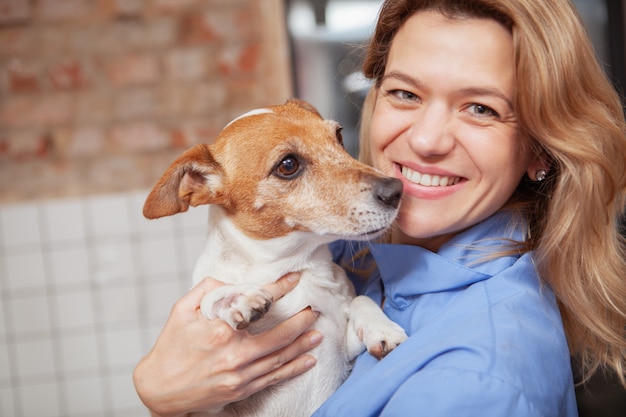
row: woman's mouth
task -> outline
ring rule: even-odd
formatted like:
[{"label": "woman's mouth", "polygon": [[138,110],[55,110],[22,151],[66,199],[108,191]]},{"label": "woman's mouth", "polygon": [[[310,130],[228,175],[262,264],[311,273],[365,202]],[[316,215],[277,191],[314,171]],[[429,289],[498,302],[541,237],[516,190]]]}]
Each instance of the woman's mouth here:
[{"label": "woman's mouth", "polygon": [[412,170],[402,165],[401,170],[402,176],[411,182],[417,184],[428,187],[443,187],[455,185],[461,181],[461,177],[453,177],[437,175],[425,174],[420,173]]}]

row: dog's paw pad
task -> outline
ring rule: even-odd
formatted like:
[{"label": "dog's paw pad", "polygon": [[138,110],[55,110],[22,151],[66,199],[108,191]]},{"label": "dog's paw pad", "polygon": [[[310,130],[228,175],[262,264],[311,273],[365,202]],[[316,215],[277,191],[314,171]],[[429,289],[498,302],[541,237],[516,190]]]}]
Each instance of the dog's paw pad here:
[{"label": "dog's paw pad", "polygon": [[219,318],[225,321],[234,329],[240,330],[248,327],[250,323],[258,320],[265,315],[271,306],[273,301],[272,294],[261,288],[241,288],[231,287],[232,291],[215,300],[203,300],[201,307],[207,318]]},{"label": "dog's paw pad", "polygon": [[266,314],[272,304],[271,295],[269,299],[260,299],[258,305],[252,307],[251,311],[250,322],[253,322],[259,319]]},{"label": "dog's paw pad", "polygon": [[270,294],[269,297],[265,296],[261,296],[253,297],[255,299],[249,299],[250,302],[247,307],[249,314],[245,315],[243,314],[239,314],[240,318],[236,327],[239,330],[247,328],[249,324],[254,322],[258,320],[266,314],[272,304],[272,298]]},{"label": "dog's paw pad", "polygon": [[375,329],[368,329],[363,332],[363,340],[369,353],[373,356],[380,360],[383,358],[400,344],[407,339],[407,335],[402,328],[394,323],[394,327],[388,326],[387,328]]}]

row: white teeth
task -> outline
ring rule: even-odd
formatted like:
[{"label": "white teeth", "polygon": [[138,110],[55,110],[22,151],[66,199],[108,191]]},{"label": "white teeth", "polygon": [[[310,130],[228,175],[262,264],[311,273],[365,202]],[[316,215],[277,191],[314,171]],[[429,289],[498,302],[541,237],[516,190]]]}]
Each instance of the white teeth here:
[{"label": "white teeth", "polygon": [[425,186],[431,187],[435,187],[439,186],[444,187],[450,185],[454,185],[460,183],[460,177],[450,177],[435,175],[426,174],[422,174],[402,166],[402,175],[411,182]]}]

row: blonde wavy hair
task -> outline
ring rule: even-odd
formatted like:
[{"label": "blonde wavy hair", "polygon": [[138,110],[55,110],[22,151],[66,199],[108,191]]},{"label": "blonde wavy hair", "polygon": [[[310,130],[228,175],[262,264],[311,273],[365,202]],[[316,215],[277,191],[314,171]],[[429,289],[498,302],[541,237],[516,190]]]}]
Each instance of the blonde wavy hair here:
[{"label": "blonde wavy hair", "polygon": [[599,368],[613,370],[626,388],[626,246],[619,232],[619,221],[624,212],[626,185],[626,125],[621,101],[599,64],[585,30],[574,8],[568,0],[386,0],[382,7],[374,34],[367,50],[363,68],[366,76],[375,81],[362,110],[360,159],[370,164],[369,121],[374,110],[378,88],[385,70],[389,48],[396,32],[409,17],[419,10],[434,10],[454,19],[477,17],[494,19],[508,29],[513,35],[517,90],[514,104],[522,140],[550,165],[550,174],[540,186],[525,178],[505,208],[517,212],[528,225],[528,241],[519,243],[522,251],[532,251],[539,274],[554,290],[559,303],[571,352],[581,365],[582,381],[586,380]]}]

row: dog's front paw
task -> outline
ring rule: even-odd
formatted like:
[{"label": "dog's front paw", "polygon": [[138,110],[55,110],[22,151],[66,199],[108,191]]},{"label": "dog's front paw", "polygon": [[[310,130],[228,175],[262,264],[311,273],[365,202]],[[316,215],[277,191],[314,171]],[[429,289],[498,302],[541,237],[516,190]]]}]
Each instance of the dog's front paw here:
[{"label": "dog's front paw", "polygon": [[350,302],[349,319],[348,353],[355,356],[362,351],[364,346],[370,354],[378,359],[382,359],[400,344],[407,339],[407,335],[403,328],[388,318],[380,308],[373,300],[366,296],[357,296]]},{"label": "dog's front paw", "polygon": [[200,305],[202,314],[209,319],[219,318],[225,321],[234,329],[239,330],[247,328],[249,324],[261,318],[269,309],[273,301],[272,295],[261,287],[249,285],[241,285],[237,286],[227,286],[221,287],[209,293],[203,297]]},{"label": "dog's front paw", "polygon": [[400,344],[406,340],[407,336],[404,330],[399,325],[389,320],[388,321],[378,323],[359,329],[359,336],[370,354],[380,360],[383,358]]}]

